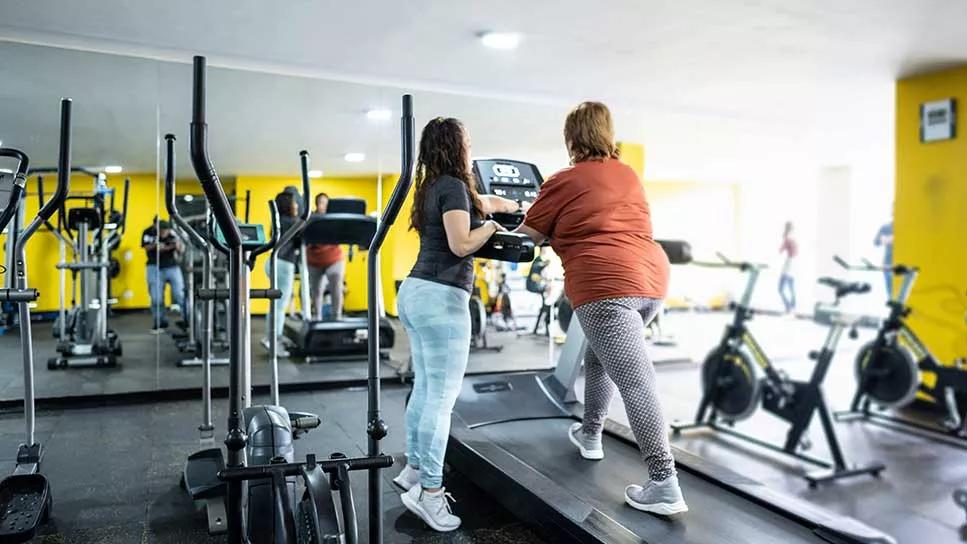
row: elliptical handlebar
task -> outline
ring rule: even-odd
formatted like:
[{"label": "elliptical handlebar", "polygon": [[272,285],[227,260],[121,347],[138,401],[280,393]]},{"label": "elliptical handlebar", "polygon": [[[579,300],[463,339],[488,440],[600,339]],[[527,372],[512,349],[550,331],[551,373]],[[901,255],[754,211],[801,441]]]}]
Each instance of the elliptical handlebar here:
[{"label": "elliptical handlebar", "polygon": [[250,252],[248,264],[250,268],[254,267],[255,260],[258,256],[271,250],[275,252],[279,246],[279,241],[281,237],[280,230],[280,221],[277,203],[273,200],[268,200],[271,222],[271,231],[269,239],[266,242]]},{"label": "elliptical handlebar", "polygon": [[190,126],[190,156],[192,165],[212,210],[215,219],[226,241],[226,249],[240,248],[242,244],[242,233],[236,221],[226,194],[214,166],[209,158],[207,142],[206,99],[206,59],[202,56],[195,56],[193,60],[194,76],[193,81],[192,120]]},{"label": "elliptical handlebar", "polygon": [[390,229],[396,220],[411,186],[413,177],[414,147],[413,143],[415,139],[412,96],[406,93],[402,98],[401,134],[403,145],[401,151],[401,170],[400,177],[379,223],[377,230],[369,247],[369,255],[375,255],[380,249]]},{"label": "elliptical handlebar", "polygon": [[180,213],[177,209],[176,201],[175,158],[175,145],[176,137],[172,134],[165,134],[166,146],[165,185],[165,204],[169,215],[174,222],[185,232],[192,242],[204,251],[208,249],[208,243],[202,235],[198,233]]},{"label": "elliptical handlebar", "polygon": [[56,189],[50,200],[43,204],[34,220],[26,227],[17,239],[15,251],[17,256],[18,264],[17,276],[25,281],[24,268],[20,262],[27,242],[40,227],[45,223],[60,209],[67,197],[69,191],[71,167],[71,122],[72,100],[64,97],[61,101],[61,116],[59,150]]},{"label": "elliptical handlebar", "polygon": [[698,266],[713,268],[735,268],[743,271],[768,269],[768,265],[763,263],[754,263],[746,261],[733,261],[721,252],[716,252],[715,254],[719,261],[702,261],[694,260],[690,262]]},{"label": "elliptical handlebar", "polygon": [[269,244],[272,249],[272,257],[276,258],[279,250],[290,242],[304,230],[310,216],[309,206],[310,186],[310,178],[308,174],[309,166],[309,152],[303,149],[300,153],[300,162],[302,185],[302,198],[303,204],[296,222],[287,230],[283,233],[279,234],[280,226],[277,207],[274,201],[271,202],[272,220],[272,236],[274,241]]},{"label": "elliptical handlebar", "polygon": [[12,158],[18,161],[18,165],[15,172],[7,205],[0,216],[0,232],[4,229],[16,213],[25,190],[26,179],[26,175],[29,169],[29,157],[23,152],[19,150],[11,148],[0,147],[0,157],[7,157]]}]

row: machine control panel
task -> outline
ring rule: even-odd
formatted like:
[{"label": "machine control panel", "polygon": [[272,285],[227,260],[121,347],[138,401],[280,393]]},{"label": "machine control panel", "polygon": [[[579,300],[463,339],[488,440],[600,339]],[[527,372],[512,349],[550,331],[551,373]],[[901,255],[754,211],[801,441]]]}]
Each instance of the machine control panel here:
[{"label": "machine control panel", "polygon": [[536,197],[543,180],[536,166],[526,162],[504,159],[480,159],[474,161],[473,168],[478,184],[478,191],[482,194],[491,194],[513,200],[519,200],[525,202],[532,202]]}]

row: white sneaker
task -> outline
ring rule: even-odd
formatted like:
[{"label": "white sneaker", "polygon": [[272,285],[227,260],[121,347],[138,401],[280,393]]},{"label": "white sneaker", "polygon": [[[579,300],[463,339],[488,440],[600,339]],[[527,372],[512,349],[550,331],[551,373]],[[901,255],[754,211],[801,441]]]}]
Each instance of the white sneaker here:
[{"label": "white sneaker", "polygon": [[419,484],[420,474],[420,469],[414,468],[407,464],[406,463],[399,475],[392,480],[396,485],[405,491],[409,491],[414,486]]},{"label": "white sneaker", "polygon": [[600,460],[604,458],[604,453],[600,434],[595,438],[590,437],[585,434],[582,429],[582,423],[576,421],[569,429],[568,435],[571,443],[577,447],[584,459],[593,460]]},{"label": "white sneaker", "polygon": [[434,493],[426,492],[420,485],[415,485],[401,495],[401,500],[405,507],[420,518],[433,529],[439,532],[448,532],[459,528],[461,522],[460,518],[452,514],[450,503],[454,498],[443,489]]},{"label": "white sneaker", "polygon": [[648,481],[643,485],[630,485],[625,488],[625,502],[630,506],[638,510],[668,516],[686,512],[688,508],[681,491],[677,476],[672,476],[660,482]]}]

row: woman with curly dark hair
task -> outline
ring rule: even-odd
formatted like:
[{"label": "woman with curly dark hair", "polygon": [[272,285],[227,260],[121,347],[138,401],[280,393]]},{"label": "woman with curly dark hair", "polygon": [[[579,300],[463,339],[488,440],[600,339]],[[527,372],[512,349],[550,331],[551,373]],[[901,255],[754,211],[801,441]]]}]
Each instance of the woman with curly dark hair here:
[{"label": "woman with curly dark hair", "polygon": [[469,136],[461,123],[454,118],[435,118],[426,125],[421,135],[410,227],[419,233],[420,247],[417,261],[398,292],[398,311],[410,342],[414,385],[406,411],[407,464],[393,482],[406,491],[402,496],[403,504],[436,531],[452,531],[460,526],[460,518],[452,514],[442,482],[442,469],[449,433],[451,412],[460,390],[469,355],[471,331],[469,305],[473,276],[472,254],[483,246],[494,233],[504,229],[495,222],[483,220],[488,213],[518,211],[520,206],[517,202],[489,195],[478,195],[471,168]]}]

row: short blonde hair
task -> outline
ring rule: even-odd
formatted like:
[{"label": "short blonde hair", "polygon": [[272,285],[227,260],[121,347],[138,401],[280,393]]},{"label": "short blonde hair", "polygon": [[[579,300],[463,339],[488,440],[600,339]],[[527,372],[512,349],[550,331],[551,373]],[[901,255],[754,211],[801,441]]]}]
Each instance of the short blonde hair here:
[{"label": "short blonde hair", "polygon": [[618,158],[620,154],[615,142],[612,116],[607,106],[599,102],[588,101],[580,104],[571,110],[567,116],[564,128],[564,137],[572,163],[594,160],[601,161],[610,158]]}]

